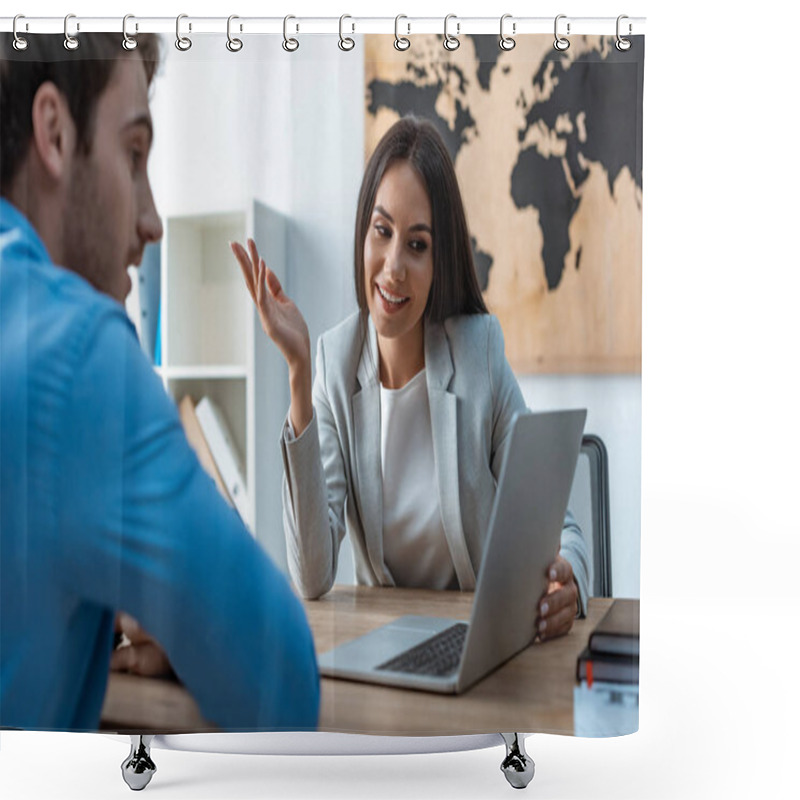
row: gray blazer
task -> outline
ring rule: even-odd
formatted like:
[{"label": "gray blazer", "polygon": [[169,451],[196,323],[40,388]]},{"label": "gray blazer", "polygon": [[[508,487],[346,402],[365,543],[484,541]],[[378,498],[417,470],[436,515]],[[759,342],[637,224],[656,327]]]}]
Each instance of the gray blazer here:
[{"label": "gray blazer", "polygon": [[[334,583],[340,545],[346,531],[350,534],[359,584],[392,586],[396,584],[384,562],[381,462],[381,435],[377,337],[370,319],[366,333],[357,312],[319,338],[313,394],[314,416],[306,430],[294,439],[286,427],[280,439],[284,462],[283,516],[290,576],[305,598],[316,598],[327,592]],[[460,590],[474,590],[502,461],[514,413],[527,408],[505,354],[503,335],[497,319],[489,315],[466,315],[448,319],[442,324],[426,323],[424,341],[426,373],[441,515]],[[586,607],[590,569],[586,542],[572,515],[567,511],[561,542],[561,554],[571,563],[579,592],[581,614]]]}]

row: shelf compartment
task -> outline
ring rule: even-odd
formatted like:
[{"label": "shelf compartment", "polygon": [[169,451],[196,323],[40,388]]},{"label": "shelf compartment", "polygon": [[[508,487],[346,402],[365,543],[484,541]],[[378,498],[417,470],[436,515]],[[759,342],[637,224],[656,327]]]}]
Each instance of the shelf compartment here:
[{"label": "shelf compartment", "polygon": [[165,245],[169,267],[166,276],[166,352],[164,360],[171,368],[198,365],[221,365],[245,369],[248,357],[248,327],[252,318],[252,303],[239,268],[227,244],[233,240],[244,241],[247,228],[247,216],[242,212],[169,218],[166,222]]}]

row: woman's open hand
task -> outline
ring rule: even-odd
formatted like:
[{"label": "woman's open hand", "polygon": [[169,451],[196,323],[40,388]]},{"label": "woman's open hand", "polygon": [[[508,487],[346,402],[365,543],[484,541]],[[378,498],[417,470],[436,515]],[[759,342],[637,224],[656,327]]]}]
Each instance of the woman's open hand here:
[{"label": "woman's open hand", "polygon": [[284,292],[279,280],[260,257],[255,242],[248,238],[248,250],[238,242],[231,242],[230,246],[239,265],[249,292],[257,308],[263,329],[280,350],[290,368],[304,367],[310,364],[310,342],[308,330],[305,320],[295,304]]}]

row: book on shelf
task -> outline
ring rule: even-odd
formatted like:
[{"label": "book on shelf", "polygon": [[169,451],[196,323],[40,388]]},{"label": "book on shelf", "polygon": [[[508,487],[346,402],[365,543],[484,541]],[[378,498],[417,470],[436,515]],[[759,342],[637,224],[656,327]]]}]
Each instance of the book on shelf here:
[{"label": "book on shelf", "polygon": [[589,639],[589,649],[594,653],[601,653],[616,655],[639,656],[639,601],[634,599],[615,599],[610,608],[595,628]]},{"label": "book on shelf", "polygon": [[212,477],[220,492],[229,504],[234,506],[224,481],[218,469],[196,414],[194,402],[188,394],[179,402],[179,414],[187,439],[194,450],[201,464],[207,473]]},{"label": "book on shelf", "polygon": [[235,446],[233,438],[222,414],[214,402],[207,397],[203,397],[196,406],[196,415],[218,470],[233,504],[247,527],[252,530],[247,492],[242,461]]}]

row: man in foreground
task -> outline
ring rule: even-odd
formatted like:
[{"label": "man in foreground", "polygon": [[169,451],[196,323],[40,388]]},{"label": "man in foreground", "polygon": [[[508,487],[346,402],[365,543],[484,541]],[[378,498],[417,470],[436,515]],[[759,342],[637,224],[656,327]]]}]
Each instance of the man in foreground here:
[{"label": "man in foreground", "polygon": [[220,727],[239,730],[315,728],[319,702],[319,683],[312,639],[303,610],[285,579],[216,490],[185,439],[176,410],[143,353],[122,304],[131,287],[126,267],[140,262],[144,246],[163,235],[146,171],[153,132],[147,93],[158,62],[158,39],[140,34],[136,51],[126,52],[115,34],[86,34],[77,53],[64,54],[61,36],[30,36],[28,50],[18,54],[5,34],[0,43],[0,470],[0,726],[34,729],[90,730],[98,727],[111,656],[115,611],[125,611],[156,639],[207,719]]}]

